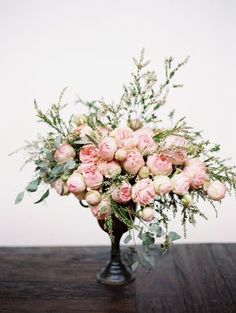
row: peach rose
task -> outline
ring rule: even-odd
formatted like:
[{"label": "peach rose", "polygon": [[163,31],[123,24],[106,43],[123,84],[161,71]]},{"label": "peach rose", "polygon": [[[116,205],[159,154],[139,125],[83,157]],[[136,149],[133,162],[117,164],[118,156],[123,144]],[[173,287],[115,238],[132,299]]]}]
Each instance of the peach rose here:
[{"label": "peach rose", "polygon": [[190,180],[190,185],[195,189],[201,188],[204,184],[204,183],[207,178],[206,167],[204,163],[204,162],[197,158],[191,158],[193,159],[189,159],[185,162],[184,173],[188,175]]},{"label": "peach rose", "polygon": [[227,187],[222,182],[218,181],[210,181],[207,187],[207,193],[210,199],[217,201],[218,201],[222,200],[225,196],[227,191]]},{"label": "peach rose", "polygon": [[122,169],[118,162],[114,161],[110,161],[100,160],[97,165],[101,173],[107,178],[111,178],[116,176],[120,174]]},{"label": "peach rose", "polygon": [[79,135],[81,139],[89,139],[85,136],[87,135],[91,136],[93,133],[93,131],[91,127],[85,124],[83,124],[81,125],[77,127],[76,126],[75,132]]},{"label": "peach rose", "polygon": [[101,202],[101,195],[98,191],[94,190],[89,191],[87,194],[86,192],[85,199],[86,200],[88,204],[93,206],[96,205]]},{"label": "peach rose", "polygon": [[155,192],[153,182],[151,179],[147,178],[146,179],[142,179],[135,184],[132,189],[132,198],[134,202],[145,206],[149,204],[154,201],[155,196]]},{"label": "peach rose", "polygon": [[91,208],[91,210],[94,216],[99,220],[104,220],[108,218],[111,214],[111,206],[110,201],[106,199],[102,199],[100,203],[94,207]]},{"label": "peach rose", "polygon": [[57,162],[62,163],[63,163],[72,159],[76,156],[76,153],[73,147],[69,144],[65,143],[60,146],[59,149],[56,150],[54,154],[54,158]]},{"label": "peach rose", "polygon": [[141,135],[148,135],[152,137],[154,136],[154,132],[152,128],[148,127],[145,127],[141,128],[135,131],[135,136],[139,137]]},{"label": "peach rose", "polygon": [[135,148],[136,147],[138,142],[137,138],[134,134],[134,133],[131,128],[126,127],[122,127],[124,128],[116,128],[113,132],[113,136],[114,134],[115,138],[118,148],[131,149]]},{"label": "peach rose", "polygon": [[153,220],[154,218],[155,211],[154,208],[148,207],[146,207],[144,208],[138,212],[139,217],[143,220],[149,222]]},{"label": "peach rose", "polygon": [[106,138],[102,139],[98,146],[100,151],[101,157],[103,160],[110,161],[112,160],[114,156],[117,149],[117,147],[116,140],[114,138],[110,137],[104,137]]},{"label": "peach rose", "polygon": [[155,152],[157,147],[157,146],[154,140],[150,135],[146,134],[143,134],[138,136],[138,143],[137,147],[143,155],[150,155],[150,154]]},{"label": "peach rose", "polygon": [[137,150],[134,150],[129,152],[126,159],[123,163],[123,168],[129,173],[133,174],[137,174],[140,168],[145,164],[142,154]]},{"label": "peach rose", "polygon": [[173,164],[176,165],[180,165],[184,163],[187,157],[187,151],[189,146],[189,142],[184,137],[172,135],[167,137],[163,144],[163,149],[162,154],[170,159]]},{"label": "peach rose", "polygon": [[86,186],[93,189],[97,189],[100,188],[103,182],[103,176],[97,167],[97,166],[92,163],[86,163],[88,164],[83,164],[79,167],[77,171],[79,171],[83,175],[85,182]]},{"label": "peach rose", "polygon": [[68,179],[66,183],[67,186],[70,192],[76,194],[83,192],[86,188],[85,182],[83,177],[80,173],[76,172],[77,173],[73,173]]},{"label": "peach rose", "polygon": [[170,175],[172,171],[172,164],[170,160],[164,156],[156,154],[152,154],[154,155],[149,156],[147,160],[147,166],[150,170],[153,175]]},{"label": "peach rose", "polygon": [[159,175],[154,177],[154,188],[157,194],[161,194],[162,195],[168,193],[172,190],[172,185],[171,180],[168,176],[164,175]]},{"label": "peach rose", "polygon": [[130,201],[132,197],[132,186],[128,183],[124,182],[118,187],[116,186],[112,187],[111,195],[112,199],[118,203],[126,203]]},{"label": "peach rose", "polygon": [[172,178],[171,179],[172,186],[172,190],[175,194],[182,195],[183,195],[187,194],[190,187],[189,177],[183,172],[182,172],[178,174],[174,174]]},{"label": "peach rose", "polygon": [[98,148],[95,145],[91,144],[86,144],[88,145],[84,145],[80,151],[80,159],[82,163],[95,163],[99,160],[100,156],[100,152]]}]

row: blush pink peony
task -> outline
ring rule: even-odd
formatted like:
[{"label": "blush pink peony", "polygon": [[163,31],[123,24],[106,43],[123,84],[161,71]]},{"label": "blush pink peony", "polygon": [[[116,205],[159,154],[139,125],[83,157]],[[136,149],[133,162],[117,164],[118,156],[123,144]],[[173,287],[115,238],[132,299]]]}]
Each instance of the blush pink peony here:
[{"label": "blush pink peony", "polygon": [[129,183],[123,182],[119,187],[115,186],[112,187],[111,191],[111,195],[112,199],[118,203],[126,203],[130,201],[132,197],[132,187]]},{"label": "blush pink peony", "polygon": [[187,152],[189,144],[188,140],[183,137],[179,136],[172,135],[168,137],[167,137],[163,144],[164,145],[163,147],[162,154],[169,158],[174,165],[180,165],[184,163],[187,158]]},{"label": "blush pink peony", "polygon": [[66,184],[70,192],[76,194],[83,192],[86,188],[86,186],[85,181],[83,177],[80,173],[76,172],[69,177]]},{"label": "blush pink peony", "polygon": [[132,198],[134,202],[139,204],[145,206],[154,201],[155,195],[154,185],[152,180],[148,178],[144,179],[142,179],[135,184],[132,189]]},{"label": "blush pink peony", "polygon": [[222,200],[225,196],[227,191],[227,187],[222,182],[218,181],[210,181],[207,186],[207,193],[210,199],[217,201],[218,201]]},{"label": "blush pink peony", "polygon": [[100,203],[97,205],[91,208],[91,210],[94,216],[99,220],[104,220],[108,218],[111,214],[111,206],[110,201],[106,199],[102,199]]},{"label": "blush pink peony", "polygon": [[79,154],[81,162],[84,163],[95,163],[99,160],[100,156],[100,152],[98,148],[95,145],[91,144],[86,144],[88,145],[83,146],[81,150],[80,149],[80,154]]},{"label": "blush pink peony", "polygon": [[115,160],[111,161],[100,160],[97,165],[98,167],[98,168],[102,174],[103,175],[107,178],[111,178],[116,176],[120,174],[122,169],[118,162],[114,161]]},{"label": "blush pink peony", "polygon": [[59,195],[64,195],[68,194],[68,190],[69,191],[67,186],[65,184],[62,179],[61,180],[60,178],[56,180],[52,185],[52,186],[56,191]]},{"label": "blush pink peony", "polygon": [[143,134],[138,136],[138,143],[137,147],[144,156],[149,155],[155,152],[157,147],[157,146],[154,140],[151,135],[145,134]]},{"label": "blush pink peony", "polygon": [[168,176],[164,175],[159,175],[154,177],[154,188],[156,193],[160,195],[162,195],[168,193],[172,190],[172,185],[171,180]]},{"label": "blush pink peony", "polygon": [[193,159],[189,159],[185,162],[184,173],[188,175],[190,179],[190,184],[194,189],[198,189],[202,187],[203,186],[205,181],[207,178],[206,167],[203,161],[202,161],[198,158],[191,158]]},{"label": "blush pink peony", "polygon": [[172,172],[172,164],[170,160],[164,156],[156,154],[152,154],[154,155],[149,156],[147,160],[147,166],[150,170],[153,175],[170,175]]},{"label": "blush pink peony", "polygon": [[98,147],[99,147],[101,157],[103,160],[110,161],[112,160],[114,156],[116,151],[117,151],[117,146],[116,141],[114,138],[110,137],[104,137],[100,142]]},{"label": "blush pink peony", "polygon": [[123,168],[129,173],[133,174],[137,174],[140,168],[145,164],[142,154],[137,150],[134,150],[129,152],[126,159],[123,163]]},{"label": "blush pink peony", "polygon": [[177,174],[176,175],[175,173],[171,179],[172,187],[172,191],[176,194],[180,195],[184,195],[187,194],[190,187],[189,177],[183,172]]},{"label": "blush pink peony", "polygon": [[59,149],[56,150],[54,154],[54,158],[57,162],[62,163],[63,163],[72,159],[76,156],[76,153],[73,147],[69,144],[65,143],[60,146]]},{"label": "blush pink peony", "polygon": [[124,128],[116,128],[113,132],[113,136],[114,134],[115,138],[118,148],[122,148],[127,149],[129,150],[134,148],[137,146],[138,140],[131,128],[126,127],[122,127]]}]

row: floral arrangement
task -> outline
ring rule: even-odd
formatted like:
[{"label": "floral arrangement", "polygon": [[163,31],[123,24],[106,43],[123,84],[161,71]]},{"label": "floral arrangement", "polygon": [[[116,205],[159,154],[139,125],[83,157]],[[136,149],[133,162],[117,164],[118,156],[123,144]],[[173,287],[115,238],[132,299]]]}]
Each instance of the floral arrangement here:
[{"label": "floral arrangement", "polygon": [[175,232],[169,231],[168,224],[177,213],[181,214],[185,236],[187,223],[195,224],[197,215],[206,218],[197,205],[199,200],[209,201],[216,211],[215,202],[220,202],[228,192],[236,191],[236,174],[234,166],[230,166],[218,156],[220,146],[203,139],[201,133],[188,126],[184,117],[174,123],[174,111],[170,112],[169,117],[171,126],[165,128],[159,118],[159,110],[166,102],[167,96],[171,87],[176,88],[182,86],[173,82],[176,72],[186,63],[187,59],[175,66],[172,58],[165,59],[165,80],[158,84],[155,72],[146,70],[149,63],[144,61],[143,50],[140,59],[134,59],[136,70],[132,75],[133,80],[128,86],[124,86],[124,91],[119,103],[109,104],[104,101],[93,101],[85,102],[79,99],[78,103],[88,106],[88,114],[72,115],[68,122],[63,121],[61,111],[66,106],[62,105],[63,91],[57,103],[52,105],[46,113],[41,110],[36,102],[34,103],[38,118],[51,127],[47,135],[27,144],[23,149],[29,154],[26,163],[31,162],[35,165],[35,177],[16,198],[16,204],[22,200],[25,192],[35,192],[42,186],[42,195],[36,203],[43,201],[49,194],[51,188],[63,197],[72,194],[80,200],[85,200],[98,220],[103,220],[112,239],[112,217],[114,216],[128,226],[129,233],[125,240],[127,244],[135,236],[135,232],[142,241],[144,249],[135,248],[138,257],[133,265],[133,271],[140,263],[153,265],[154,261],[149,251],[154,245],[156,238],[162,238],[161,249],[165,252],[180,236]]}]

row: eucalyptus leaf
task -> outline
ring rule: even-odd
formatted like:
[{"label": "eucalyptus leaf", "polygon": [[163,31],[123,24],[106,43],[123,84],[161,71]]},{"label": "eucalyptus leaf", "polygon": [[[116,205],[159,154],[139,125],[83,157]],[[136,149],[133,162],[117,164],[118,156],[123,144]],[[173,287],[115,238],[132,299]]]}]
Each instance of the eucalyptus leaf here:
[{"label": "eucalyptus leaf", "polygon": [[51,173],[50,174],[51,177],[57,177],[64,173],[64,165],[62,164],[56,164],[52,169]]},{"label": "eucalyptus leaf", "polygon": [[29,183],[26,188],[27,191],[29,192],[33,192],[37,191],[38,187],[40,184],[42,180],[41,177],[39,177]]},{"label": "eucalyptus leaf", "polygon": [[74,160],[70,160],[66,162],[64,166],[64,171],[69,171],[75,169],[76,165],[77,166],[75,161]]},{"label": "eucalyptus leaf", "polygon": [[143,256],[146,262],[153,268],[155,267],[155,260],[153,256],[146,253],[144,253]]},{"label": "eucalyptus leaf", "polygon": [[20,192],[17,196],[15,200],[15,204],[17,204],[21,202],[23,200],[24,196],[24,191],[22,192]]},{"label": "eucalyptus leaf", "polygon": [[41,202],[46,198],[48,197],[49,193],[49,189],[47,189],[47,191],[43,194],[41,198],[35,202],[33,203],[36,204],[37,204]]},{"label": "eucalyptus leaf", "polygon": [[126,238],[124,240],[125,245],[126,244],[132,240],[132,238],[131,234],[128,234]]},{"label": "eucalyptus leaf", "polygon": [[177,240],[181,238],[182,237],[175,232],[172,231],[168,233],[168,237],[169,237],[171,241],[173,241]]}]

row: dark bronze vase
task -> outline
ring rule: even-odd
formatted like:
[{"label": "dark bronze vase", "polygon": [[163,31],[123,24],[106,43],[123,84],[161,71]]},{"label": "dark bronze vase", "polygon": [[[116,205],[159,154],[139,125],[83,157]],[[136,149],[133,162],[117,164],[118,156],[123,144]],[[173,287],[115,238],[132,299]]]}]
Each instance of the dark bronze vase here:
[{"label": "dark bronze vase", "polygon": [[[111,251],[110,260],[107,264],[97,275],[97,279],[99,283],[106,285],[111,285],[115,286],[127,284],[136,278],[134,274],[129,267],[122,262],[120,251],[120,240],[122,236],[128,229],[126,225],[114,216],[112,217],[113,225],[113,234],[114,238],[111,242]],[[102,229],[107,232],[104,228],[104,221],[97,221]]]}]

